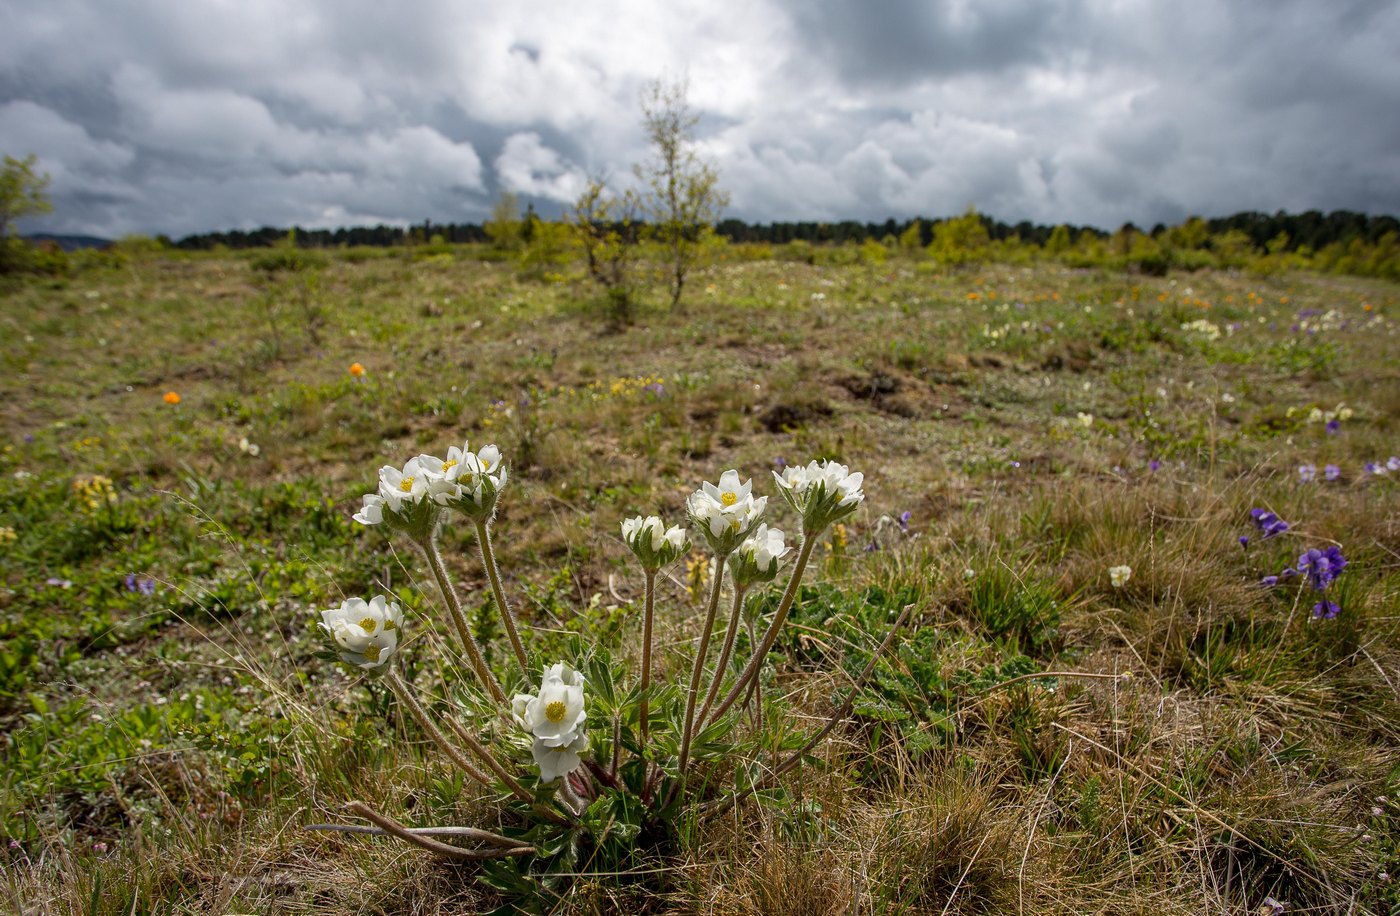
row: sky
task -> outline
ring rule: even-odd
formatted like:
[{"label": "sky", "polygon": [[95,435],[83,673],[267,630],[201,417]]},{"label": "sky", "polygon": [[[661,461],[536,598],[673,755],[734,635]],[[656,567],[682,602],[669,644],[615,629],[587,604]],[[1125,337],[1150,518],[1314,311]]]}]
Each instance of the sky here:
[{"label": "sky", "polygon": [[651,79],[684,80],[698,121],[696,150],[714,164],[731,201],[725,215],[750,221],[935,218],[975,208],[1005,221],[1142,227],[1246,210],[1344,209],[1400,215],[1400,3],[1393,0],[689,0],[478,2],[465,0],[0,0],[0,153],[38,156],[56,210],[21,224],[24,230],[115,236],[299,225],[306,227],[482,221],[501,191],[513,191],[548,216],[568,207],[591,175],[624,186],[649,152],[640,117],[640,94]]}]

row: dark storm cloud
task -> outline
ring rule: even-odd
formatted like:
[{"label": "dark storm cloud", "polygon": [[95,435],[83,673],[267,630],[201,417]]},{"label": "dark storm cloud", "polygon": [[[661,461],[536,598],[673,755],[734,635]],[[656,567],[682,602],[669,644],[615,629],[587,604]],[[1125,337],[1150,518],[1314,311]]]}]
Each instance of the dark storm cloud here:
[{"label": "dark storm cloud", "polygon": [[803,45],[813,59],[834,66],[844,81],[854,84],[901,84],[961,73],[994,71],[1052,62],[1086,35],[1081,16],[1082,4],[1073,0],[1039,0],[1035,2],[930,2],[926,0],[888,0],[867,4],[850,3],[845,0],[790,0],[785,4],[793,18]]},{"label": "dark storm cloud", "polygon": [[1165,0],[884,0],[868,4],[813,0],[558,3],[340,2],[193,4],[156,0],[117,5],[86,0],[0,1],[0,151],[38,154],[51,176],[56,212],[32,228],[104,234],[193,231],[262,225],[480,220],[499,189],[519,192],[549,214],[568,204],[588,174],[603,172],[622,183],[647,150],[638,122],[638,92],[646,80],[665,73],[688,76],[704,152],[716,161],[736,215],[750,220],[947,215],[971,204],[1006,220],[1143,225],[1244,209],[1351,209],[1400,213],[1400,3],[1172,2]]}]

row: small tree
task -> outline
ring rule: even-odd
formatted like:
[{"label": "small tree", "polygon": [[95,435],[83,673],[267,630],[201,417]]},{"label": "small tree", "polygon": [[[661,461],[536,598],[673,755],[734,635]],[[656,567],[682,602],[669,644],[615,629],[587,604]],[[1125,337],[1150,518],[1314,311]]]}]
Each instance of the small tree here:
[{"label": "small tree", "polygon": [[37,158],[32,154],[21,160],[5,154],[3,169],[0,169],[0,273],[20,267],[25,262],[23,241],[12,237],[13,227],[18,220],[26,216],[51,212],[53,207],[46,194],[50,178],[36,170]]},{"label": "small tree", "polygon": [[665,249],[672,308],[679,305],[687,275],[728,201],[728,195],[718,189],[718,175],[713,166],[699,157],[695,151],[694,129],[700,118],[690,109],[685,81],[669,83],[656,79],[647,85],[642,94],[643,122],[655,157],[650,161],[635,167],[635,173],[648,189],[642,203],[649,222],[649,234]]},{"label": "small tree", "polygon": [[934,238],[928,247],[928,253],[944,265],[957,265],[980,262],[985,259],[990,247],[990,236],[980,216],[974,208],[970,206],[962,216],[944,220],[934,226]]},{"label": "small tree", "polygon": [[483,230],[496,248],[506,251],[516,251],[525,242],[524,223],[521,218],[518,198],[513,192],[502,191],[492,209],[491,217],[483,226]]},{"label": "small tree", "polygon": [[636,194],[629,190],[620,197],[608,194],[605,182],[600,178],[592,178],[575,206],[569,220],[584,252],[589,275],[603,290],[607,300],[609,320],[618,326],[631,321],[633,306],[633,265],[637,252],[637,232],[636,217],[639,206]]}]

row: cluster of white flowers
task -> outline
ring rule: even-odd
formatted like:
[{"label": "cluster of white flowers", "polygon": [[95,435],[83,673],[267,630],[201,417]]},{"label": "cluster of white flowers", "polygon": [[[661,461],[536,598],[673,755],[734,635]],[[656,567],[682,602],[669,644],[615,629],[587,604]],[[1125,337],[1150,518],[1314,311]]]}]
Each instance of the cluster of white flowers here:
[{"label": "cluster of white flowers", "polygon": [[624,520],[621,524],[622,535],[629,547],[638,558],[644,569],[655,571],[675,561],[687,550],[688,544],[684,530],[678,526],[667,527],[658,516],[637,516]]},{"label": "cluster of white flowers", "polygon": [[850,473],[847,466],[833,461],[813,461],[805,467],[789,465],[781,474],[773,472],[783,498],[802,516],[804,531],[809,536],[814,535],[832,523],[854,512],[864,498],[862,472]]},{"label": "cluster of white flowers", "polygon": [[353,519],[365,525],[387,524],[420,538],[430,535],[443,507],[456,509],[477,521],[488,519],[494,510],[497,496],[507,483],[508,474],[496,445],[487,445],[478,452],[472,453],[465,441],[462,448],[450,447],[446,460],[430,455],[421,455],[407,462],[401,470],[388,465],[380,468],[378,491],[363,496],[363,506]]},{"label": "cluster of white flowers", "polygon": [[1180,324],[1181,330],[1201,335],[1209,341],[1216,341],[1221,335],[1221,328],[1216,324],[1203,318]]},{"label": "cluster of white flowers", "polygon": [[541,783],[549,783],[580,766],[581,756],[590,749],[590,740],[584,729],[587,716],[584,703],[584,677],[563,661],[546,669],[537,695],[517,694],[512,703],[512,714],[517,724],[533,736],[532,754],[540,770]]},{"label": "cluster of white flowers", "polygon": [[767,497],[754,497],[751,492],[752,481],[741,481],[737,470],[729,469],[722,474],[718,485],[706,482],[687,499],[687,510],[690,517],[716,555],[725,556],[732,552],[757,525],[766,507]]},{"label": "cluster of white flowers", "polygon": [[428,498],[428,478],[422,469],[418,458],[413,458],[400,469],[385,465],[380,470],[377,492],[364,495],[362,509],[352,517],[363,525],[378,525],[383,523],[406,532],[415,537],[421,537],[430,534],[438,516],[437,508]]},{"label": "cluster of white flowers", "polygon": [[429,482],[430,498],[439,505],[457,510],[478,521],[489,519],[494,510],[497,497],[508,481],[508,473],[499,450],[495,444],[486,445],[477,452],[470,451],[469,443],[464,441],[462,448],[450,447],[445,460],[429,455],[420,455],[417,460]]},{"label": "cluster of white flowers", "polygon": [[357,597],[347,599],[339,607],[322,611],[322,629],[331,636],[343,662],[371,673],[382,673],[398,648],[398,636],[403,617],[401,607],[382,596],[377,596],[367,602]]},{"label": "cluster of white flowers", "polygon": [[737,588],[745,588],[754,584],[770,582],[776,577],[780,559],[790,551],[790,547],[786,544],[784,532],[761,523],[729,558],[729,566]]}]

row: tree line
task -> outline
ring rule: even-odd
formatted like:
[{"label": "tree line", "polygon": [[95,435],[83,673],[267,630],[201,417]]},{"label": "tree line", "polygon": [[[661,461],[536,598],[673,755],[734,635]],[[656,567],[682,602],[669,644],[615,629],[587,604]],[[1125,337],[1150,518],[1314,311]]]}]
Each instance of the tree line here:
[{"label": "tree line", "polygon": [[[1373,216],[1343,209],[1327,213],[1312,209],[1302,213],[1244,211],[1225,217],[1189,220],[1175,227],[1159,223],[1147,231],[1127,223],[1117,232],[1161,239],[1174,229],[1199,225],[1207,237],[1239,232],[1257,251],[1276,250],[1292,253],[1302,249],[1316,251],[1333,244],[1348,245],[1356,240],[1374,246],[1389,233],[1400,233],[1400,220],[1390,215]],[[938,226],[961,217],[918,218],[903,220],[888,219],[882,222],[838,221],[784,221],[753,223],[729,217],[714,224],[715,234],[732,243],[786,244],[797,240],[811,244],[859,244],[869,239],[877,241],[905,238],[922,249],[932,243]],[[428,243],[436,238],[449,243],[483,243],[491,241],[488,225],[477,223],[436,223],[429,221],[407,227],[384,225],[330,229],[305,229],[293,226],[297,245],[304,248],[389,247]],[[1056,234],[1078,240],[1086,235],[1105,241],[1113,234],[1095,226],[1051,225],[1028,222],[1006,223],[984,214],[977,214],[990,240],[1000,242],[1016,239],[1022,244],[1045,248]],[[289,228],[263,227],[258,229],[193,234],[168,244],[184,250],[269,248],[287,239]],[[543,221],[529,208],[522,219],[526,241]]]}]

